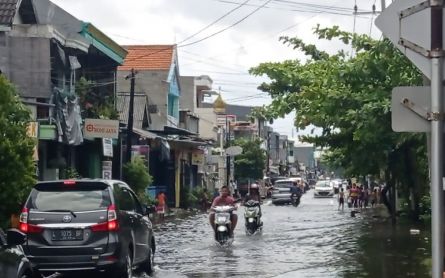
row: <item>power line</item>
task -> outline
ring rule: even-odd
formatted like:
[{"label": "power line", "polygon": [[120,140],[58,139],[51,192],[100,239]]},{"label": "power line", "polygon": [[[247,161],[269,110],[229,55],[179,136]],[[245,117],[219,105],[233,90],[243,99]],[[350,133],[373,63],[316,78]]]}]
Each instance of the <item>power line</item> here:
[{"label": "power line", "polygon": [[233,9],[223,15],[217,19],[206,26],[195,33],[189,36],[178,43],[179,44],[183,43],[188,40],[192,38],[206,30],[212,26],[226,17],[234,12],[247,4],[250,0],[246,0]]},{"label": "power line", "polygon": [[243,17],[239,20],[232,24],[214,33],[196,41],[187,44],[181,45],[179,45],[178,48],[181,47],[185,47],[196,44],[213,37],[235,26],[239,24],[257,12],[273,0],[269,0],[257,8],[255,9],[250,13]]}]

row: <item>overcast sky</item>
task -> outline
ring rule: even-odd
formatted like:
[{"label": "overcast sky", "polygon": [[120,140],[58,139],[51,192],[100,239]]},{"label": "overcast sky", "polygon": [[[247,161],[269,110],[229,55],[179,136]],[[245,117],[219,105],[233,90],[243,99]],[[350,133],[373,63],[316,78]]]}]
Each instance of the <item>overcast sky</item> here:
[{"label": "overcast sky", "polygon": [[[214,90],[221,89],[223,98],[229,103],[244,105],[261,105],[271,103],[268,95],[257,90],[257,86],[266,79],[247,75],[248,69],[263,62],[278,61],[289,59],[305,60],[303,54],[293,50],[278,41],[280,35],[297,36],[307,43],[313,43],[323,50],[334,53],[344,45],[336,42],[317,41],[311,30],[319,23],[323,28],[338,25],[345,31],[370,34],[375,38],[380,38],[381,34],[377,28],[371,25],[375,18],[372,14],[361,14],[353,17],[353,8],[355,2],[360,12],[370,12],[374,3],[377,11],[381,10],[380,1],[370,0],[251,0],[203,32],[185,41],[189,37],[247,1],[245,0],[73,0],[50,0],[81,20],[90,22],[120,44],[178,44],[180,74],[189,76],[209,75],[214,81]],[[275,130],[288,136],[297,135],[296,129],[292,130],[292,114],[283,119],[276,120],[273,125]],[[220,31],[226,30],[201,42],[193,43]],[[234,26],[229,27],[247,16],[247,18]],[[299,131],[299,135],[310,131]]]}]

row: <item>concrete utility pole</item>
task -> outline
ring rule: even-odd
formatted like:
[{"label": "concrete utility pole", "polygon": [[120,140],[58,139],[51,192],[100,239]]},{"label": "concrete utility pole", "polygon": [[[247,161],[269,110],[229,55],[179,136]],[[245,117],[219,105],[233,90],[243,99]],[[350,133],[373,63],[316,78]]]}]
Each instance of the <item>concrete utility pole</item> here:
[{"label": "concrete utility pole", "polygon": [[134,103],[135,77],[136,73],[134,69],[131,69],[131,71],[130,75],[126,76],[125,80],[131,79],[130,88],[129,113],[128,111],[128,113],[127,134],[126,138],[127,142],[126,157],[126,162],[131,162],[132,145],[132,141],[131,139],[133,131],[133,125]]}]

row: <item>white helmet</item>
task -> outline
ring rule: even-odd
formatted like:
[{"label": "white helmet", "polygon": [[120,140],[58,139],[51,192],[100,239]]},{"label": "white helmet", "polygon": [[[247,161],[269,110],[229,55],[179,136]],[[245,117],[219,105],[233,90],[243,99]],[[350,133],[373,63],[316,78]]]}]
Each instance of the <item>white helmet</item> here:
[{"label": "white helmet", "polygon": [[251,189],[258,189],[259,187],[259,185],[255,183],[252,183],[250,186]]}]

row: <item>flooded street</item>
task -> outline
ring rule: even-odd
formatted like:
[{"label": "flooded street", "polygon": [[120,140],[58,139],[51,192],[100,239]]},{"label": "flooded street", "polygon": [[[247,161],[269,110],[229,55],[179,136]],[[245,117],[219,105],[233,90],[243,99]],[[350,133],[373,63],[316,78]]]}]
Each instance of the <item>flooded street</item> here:
[{"label": "flooded street", "polygon": [[[252,236],[246,236],[244,231],[243,206],[238,209],[239,220],[233,244],[228,247],[221,247],[214,242],[206,214],[199,214],[156,225],[157,240],[156,270],[152,277],[333,277],[429,277],[429,267],[427,262],[430,255],[430,233],[423,228],[401,224],[393,229],[387,220],[378,216],[376,210],[370,209],[354,217],[350,217],[350,210],[346,208],[343,213],[338,211],[335,199],[314,199],[311,191],[303,196],[300,207],[270,205],[267,200],[263,206],[263,216],[264,228],[262,233]],[[421,232],[417,235],[410,235],[409,228],[419,228]]]}]

